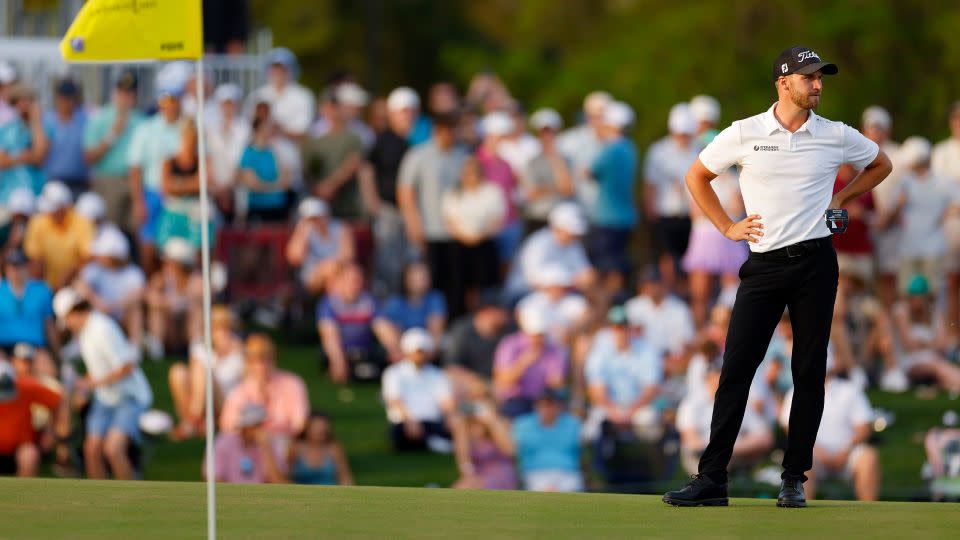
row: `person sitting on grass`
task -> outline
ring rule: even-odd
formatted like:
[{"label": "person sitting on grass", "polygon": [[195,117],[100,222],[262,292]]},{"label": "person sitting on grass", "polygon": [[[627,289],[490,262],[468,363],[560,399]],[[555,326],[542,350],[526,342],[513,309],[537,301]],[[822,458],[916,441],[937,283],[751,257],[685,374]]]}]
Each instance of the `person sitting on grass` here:
[{"label": "person sitting on grass", "polygon": [[584,478],[581,466],[580,422],[576,417],[565,411],[566,392],[562,389],[548,388],[536,399],[535,412],[517,418],[512,427],[512,434],[521,475],[526,489],[532,491],[576,492],[584,490]]},{"label": "person sitting on grass", "polygon": [[407,265],[403,273],[403,294],[393,296],[387,299],[383,309],[384,316],[401,332],[417,327],[427,329],[435,341],[439,342],[445,330],[447,311],[446,302],[441,292],[432,288],[428,266],[423,261],[416,261]]},{"label": "person sitting on grass", "polygon": [[379,377],[386,362],[381,348],[386,349],[391,360],[399,358],[399,354],[396,350],[397,336],[396,330],[383,316],[374,297],[364,289],[364,278],[361,268],[353,263],[348,263],[338,271],[333,287],[317,306],[317,325],[322,347],[328,364],[331,379],[338,384],[345,383],[352,377],[357,380],[373,380]]},{"label": "person sitting on grass", "polygon": [[510,490],[517,489],[518,482],[513,461],[514,446],[509,423],[496,413],[495,404],[491,401],[464,402],[459,409],[464,421],[455,424],[455,449],[460,477],[451,487],[459,489],[491,489]]},{"label": "person sitting on grass", "polygon": [[454,385],[457,395],[476,397],[488,394],[491,388],[495,352],[499,343],[510,331],[510,318],[507,310],[502,307],[497,294],[493,291],[486,291],[480,295],[479,304],[474,313],[465,315],[454,323],[442,342],[445,370]]},{"label": "person sitting on grass", "polygon": [[329,209],[325,201],[311,197],[302,200],[298,208],[299,220],[286,246],[286,258],[291,267],[298,268],[301,284],[309,294],[318,295],[330,288],[340,266],[352,262],[356,253],[350,226],[329,216]]},{"label": "person sitting on grass", "polygon": [[17,343],[26,343],[35,347],[45,363],[52,363],[45,349],[49,347],[55,347],[59,342],[59,333],[55,325],[52,304],[53,293],[45,282],[30,277],[29,262],[25,254],[20,249],[12,249],[3,258],[3,274],[0,280],[0,350],[11,351]]},{"label": "person sitting on grass", "polygon": [[326,485],[353,485],[354,481],[346,454],[340,441],[335,437],[329,417],[320,411],[312,411],[303,431],[290,447],[289,459],[290,481],[299,484]]},{"label": "person sitting on grass", "polygon": [[149,356],[155,359],[162,358],[167,351],[186,350],[188,344],[199,339],[201,334],[202,298],[202,278],[196,268],[196,252],[188,242],[181,238],[171,238],[163,247],[163,264],[160,272],[155,273],[151,276],[146,294],[148,334],[144,340]]},{"label": "person sitting on grass", "polygon": [[[268,412],[262,405],[249,403],[242,406],[235,422],[235,430],[222,432],[218,434],[214,443],[215,461],[215,480],[219,482],[236,483],[283,483],[287,482],[286,471],[286,464],[283,458],[283,444],[272,436],[271,432],[266,428]],[[202,475],[206,480],[207,474],[206,459],[202,466]]]},{"label": "person sitting on grass", "polygon": [[93,393],[86,419],[86,438],[84,442],[84,461],[88,477],[100,480],[107,477],[106,461],[115,479],[133,479],[135,474],[128,452],[130,443],[140,444],[139,416],[150,407],[153,398],[150,386],[139,365],[140,352],[126,337],[118,323],[107,315],[95,310],[74,288],[63,288],[54,296],[53,305],[57,317],[78,341],[82,359],[87,371],[86,375],[75,382],[75,390],[81,397]]},{"label": "person sitting on grass", "polygon": [[95,233],[93,224],[74,210],[71,192],[67,186],[57,180],[46,183],[38,200],[38,212],[31,217],[27,225],[23,242],[24,251],[34,265],[42,270],[43,278],[51,288],[57,289],[71,282],[89,255],[89,248]]},{"label": "person sitting on grass", "polygon": [[222,431],[237,432],[242,429],[241,420],[243,409],[249,404],[260,405],[267,413],[262,427],[274,438],[288,442],[303,431],[309,412],[309,402],[305,383],[299,376],[276,368],[276,349],[272,340],[264,334],[256,333],[247,337],[244,346],[244,375],[242,381],[226,396],[220,417],[219,427]]},{"label": "person sitting on grass", "polygon": [[[817,483],[825,479],[838,477],[853,483],[856,499],[863,501],[877,501],[881,479],[881,471],[878,451],[868,443],[872,432],[873,412],[866,394],[857,384],[845,378],[842,370],[828,366],[824,397],[824,409],[813,451],[813,468],[806,473],[808,478],[804,486],[807,500],[815,498]],[[793,394],[792,389],[785,398],[779,421],[785,430],[789,424]]]},{"label": "person sitting on grass", "polygon": [[937,386],[954,393],[960,393],[960,368],[947,360],[945,355],[949,341],[944,319],[936,306],[927,278],[917,273],[908,283],[906,298],[893,306],[894,329],[905,353],[901,360],[901,364],[908,378],[913,382],[933,380]]},{"label": "person sitting on grass", "polygon": [[[196,342],[191,346],[188,364],[176,363],[171,366],[168,373],[168,381],[175,410],[180,421],[172,433],[172,437],[179,440],[202,434],[204,430],[205,394],[206,369],[209,358],[202,343]],[[235,317],[227,306],[214,306],[211,311],[211,331],[214,383],[214,399],[215,407],[220,408],[226,396],[241,382],[244,372],[244,349],[243,340],[237,335]]]},{"label": "person sitting on grass", "polygon": [[38,476],[41,454],[36,443],[31,408],[37,405],[43,406],[52,411],[57,409],[63,400],[61,395],[27,375],[16,375],[13,368],[5,360],[0,360],[0,416],[3,420],[0,424],[0,475],[14,474],[20,477]]},{"label": "person sitting on grass", "polygon": [[435,351],[433,340],[427,331],[421,328],[413,328],[403,334],[400,345],[404,360],[390,366],[383,372],[382,393],[391,427],[390,433],[394,451],[404,451],[429,449],[434,452],[447,453],[451,451],[450,424],[453,420],[454,402],[451,385],[443,371],[429,363]]}]

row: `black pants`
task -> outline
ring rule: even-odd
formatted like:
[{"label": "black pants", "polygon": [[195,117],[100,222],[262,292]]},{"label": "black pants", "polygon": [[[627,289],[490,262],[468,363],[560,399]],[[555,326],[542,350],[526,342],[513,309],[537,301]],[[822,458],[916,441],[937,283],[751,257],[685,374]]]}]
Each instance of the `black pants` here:
[{"label": "black pants", "polygon": [[433,286],[442,292],[446,300],[449,320],[453,320],[466,312],[464,301],[466,289],[463,275],[456,271],[457,266],[458,244],[451,240],[446,241],[427,241],[427,263],[430,270]]},{"label": "black pants", "polygon": [[412,439],[408,437],[403,423],[391,424],[390,433],[391,442],[394,450],[398,452],[409,451],[422,451],[428,449],[427,443],[427,439],[431,437],[439,437],[450,440],[451,436],[442,422],[432,422],[426,421],[421,423],[423,434],[421,438],[417,439]]},{"label": "black pants", "polygon": [[794,385],[794,394],[789,423],[787,448],[783,462],[785,478],[801,478],[812,466],[812,453],[823,410],[826,360],[838,280],[836,255],[828,238],[809,242],[809,249],[793,251],[794,258],[785,254],[751,254],[740,270],[741,282],[732,312],[712,418],[710,440],[700,460],[699,472],[717,481],[726,481],[727,468],[743,418],[752,379],[766,352],[769,342],[785,308],[789,309],[794,337],[791,367]]}]

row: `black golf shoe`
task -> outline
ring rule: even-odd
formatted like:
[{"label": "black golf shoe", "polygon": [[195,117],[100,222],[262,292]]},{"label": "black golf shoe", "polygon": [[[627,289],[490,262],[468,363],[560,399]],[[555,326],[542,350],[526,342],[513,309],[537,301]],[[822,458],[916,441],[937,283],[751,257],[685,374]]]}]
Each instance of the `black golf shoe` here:
[{"label": "black golf shoe", "polygon": [[690,507],[697,506],[728,506],[727,483],[720,484],[713,481],[705,475],[698,474],[692,476],[690,481],[686,486],[679,490],[667,492],[662,499],[664,503],[676,506]]}]

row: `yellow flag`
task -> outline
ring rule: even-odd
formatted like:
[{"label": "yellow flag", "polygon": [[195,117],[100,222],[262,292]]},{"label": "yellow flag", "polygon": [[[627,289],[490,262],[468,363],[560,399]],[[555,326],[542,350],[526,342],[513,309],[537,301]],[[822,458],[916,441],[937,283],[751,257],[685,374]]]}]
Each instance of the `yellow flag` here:
[{"label": "yellow flag", "polygon": [[200,59],[203,49],[201,0],[88,0],[83,6],[61,42],[60,51],[67,62],[114,62],[148,60]]}]

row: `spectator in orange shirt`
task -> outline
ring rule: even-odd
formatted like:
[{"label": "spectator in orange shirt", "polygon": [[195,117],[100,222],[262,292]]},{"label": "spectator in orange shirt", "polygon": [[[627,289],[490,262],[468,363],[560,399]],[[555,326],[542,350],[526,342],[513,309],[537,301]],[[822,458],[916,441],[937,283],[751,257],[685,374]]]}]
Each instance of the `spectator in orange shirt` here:
[{"label": "spectator in orange shirt", "polygon": [[32,404],[40,404],[53,411],[61,404],[61,396],[27,375],[16,376],[11,366],[6,361],[0,361],[0,428],[0,474],[15,474],[21,477],[37,476],[40,462],[40,452],[35,441],[35,434],[32,422],[31,409]]}]

